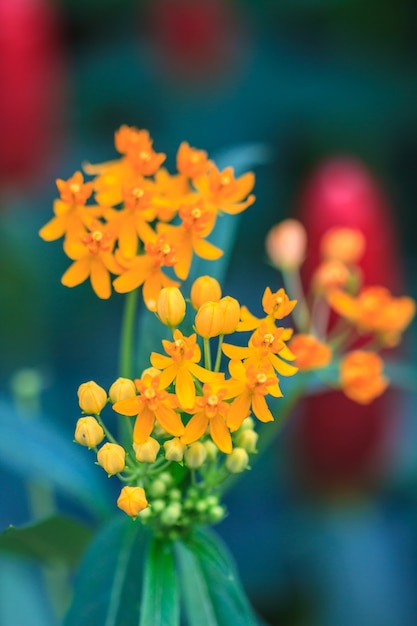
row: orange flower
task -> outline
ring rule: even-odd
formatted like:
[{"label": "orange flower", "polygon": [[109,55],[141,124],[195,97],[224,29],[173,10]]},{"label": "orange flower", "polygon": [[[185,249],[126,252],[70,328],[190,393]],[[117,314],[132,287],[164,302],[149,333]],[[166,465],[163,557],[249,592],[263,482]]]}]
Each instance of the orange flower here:
[{"label": "orange flower", "polygon": [[292,339],[289,345],[291,350],[294,354],[296,364],[301,371],[321,368],[326,366],[330,363],[332,356],[330,346],[322,342],[312,335],[302,334],[297,334]]},{"label": "orange flower", "polygon": [[370,286],[362,289],[358,296],[354,297],[339,290],[330,293],[328,297],[330,304],[336,312],[358,326],[359,329],[365,332],[373,332],[378,334],[383,342],[389,345],[394,345],[398,342],[400,335],[409,324],[414,316],[416,305],[413,299],[407,296],[396,298],[391,295],[388,289],[378,286]]},{"label": "orange flower", "polygon": [[163,370],[160,376],[162,388],[166,388],[174,381],[176,393],[180,406],[185,409],[189,409],[193,407],[195,403],[196,395],[195,385],[193,377],[202,382],[211,382],[219,379],[222,375],[214,373],[197,364],[201,359],[201,351],[196,341],[196,333],[186,338],[179,329],[174,330],[174,341],[161,340],[167,356],[154,352],[151,353],[151,364],[160,370]]},{"label": "orange flower", "polygon": [[[164,236],[161,236],[153,242],[148,242],[145,246],[145,254],[137,256],[128,262],[128,267],[124,273],[115,280],[113,284],[116,291],[120,293],[125,293],[133,290],[142,285],[143,285],[143,297],[146,305],[150,310],[155,311],[159,293],[163,287],[174,286],[178,286],[179,283],[170,279],[162,272],[161,267],[166,266],[173,266],[176,262],[176,252],[174,247],[168,242]],[[122,264],[122,259],[120,256],[119,260]]]},{"label": "orange flower", "polygon": [[203,397],[197,397],[195,407],[191,410],[194,414],[186,426],[184,434],[181,438],[181,443],[185,444],[189,444],[202,437],[208,428],[212,439],[219,449],[223,452],[227,454],[232,451],[232,442],[226,419],[230,405],[222,400],[226,394],[226,388],[217,390],[216,393],[208,383],[203,386]]},{"label": "orange flower", "polygon": [[190,295],[191,303],[194,309],[198,309],[205,303],[209,301],[216,302],[220,300],[222,293],[220,284],[215,278],[205,275],[197,278],[192,285]]},{"label": "orange flower", "polygon": [[294,375],[299,369],[281,359],[294,360],[294,356],[285,343],[293,332],[288,329],[280,328],[270,329],[264,321],[257,330],[252,334],[247,347],[235,346],[227,343],[223,343],[222,348],[224,354],[233,360],[245,360],[246,365],[252,364],[257,367],[268,366],[268,364],[280,374],[286,376]]},{"label": "orange flower", "polygon": [[231,379],[227,380],[225,384],[227,391],[225,399],[235,398],[231,404],[227,418],[227,424],[231,431],[237,430],[240,426],[245,418],[249,415],[251,410],[258,419],[263,422],[273,421],[274,419],[268,407],[265,399],[265,395],[271,395],[275,397],[282,397],[282,393],[279,387],[277,377],[271,374],[271,367],[269,363],[262,365],[258,367],[252,364],[244,363],[233,359],[229,364],[229,370],[231,375]]},{"label": "orange flower", "polygon": [[166,225],[159,225],[159,232],[168,233],[176,248],[177,252],[177,262],[175,266],[175,272],[180,279],[185,280],[188,276],[192,260],[193,252],[199,257],[210,260],[215,260],[219,258],[223,255],[223,251],[204,239],[213,231],[216,220],[216,213],[208,209],[204,204],[202,199],[199,199],[190,204],[181,206],[179,210],[179,216],[182,220],[182,224],[178,226]]},{"label": "orange flower", "polygon": [[194,197],[190,190],[189,183],[187,177],[182,174],[175,174],[171,175],[165,168],[161,168],[155,173],[153,182],[154,194],[153,203],[157,213],[157,219],[164,222],[170,222],[176,215],[181,204],[188,201],[188,199]]},{"label": "orange flower", "polygon": [[177,171],[192,179],[202,175],[206,172],[211,162],[207,159],[207,152],[203,150],[199,150],[190,146],[187,142],[182,142],[178,148],[176,161],[177,163]]},{"label": "orange flower", "polygon": [[342,359],[340,369],[340,383],[343,390],[347,397],[361,404],[367,404],[383,393],[387,387],[388,381],[382,374],[383,366],[383,362],[379,355],[373,352],[368,352],[361,350],[356,350],[349,353]]},{"label": "orange flower", "polygon": [[347,264],[354,264],[358,262],[363,255],[366,244],[365,235],[359,230],[346,227],[334,227],[326,231],[321,240],[320,247],[322,256],[327,259],[337,260]]},{"label": "orange flower", "polygon": [[54,212],[55,216],[45,225],[40,229],[39,234],[41,238],[47,241],[55,240],[65,235],[69,239],[75,240],[85,231],[86,227],[90,227],[93,220],[99,216],[101,212],[100,207],[85,207],[86,202],[91,195],[93,190],[93,183],[84,183],[82,174],[78,171],[66,181],[59,179],[56,182],[60,195],[60,199],[54,201]]},{"label": "orange flower", "polygon": [[275,328],[275,320],[280,320],[291,313],[297,303],[297,300],[290,300],[283,287],[276,292],[272,292],[268,286],[264,292],[262,300],[263,311],[268,315],[264,318],[258,318],[249,312],[248,308],[241,306],[241,321],[238,326],[237,330],[242,331],[253,330],[257,328],[264,322],[268,324],[270,328]]},{"label": "orange flower", "polygon": [[335,289],[345,288],[352,275],[350,269],[345,264],[338,260],[334,259],[322,261],[316,269],[312,277],[312,288],[316,293],[325,294]]},{"label": "orange flower", "polygon": [[131,398],[118,401],[113,405],[113,409],[120,414],[130,416],[136,416],[133,434],[134,443],[143,443],[147,441],[154,427],[155,421],[166,431],[174,436],[181,436],[184,432],[184,427],[181,421],[179,414],[173,409],[177,407],[177,402],[174,394],[170,394],[163,390],[159,376],[153,376],[149,374],[144,374],[142,378],[134,381],[139,394]]},{"label": "orange flower", "polygon": [[76,244],[72,242],[68,244],[67,254],[74,262],[66,271],[61,279],[62,284],[68,287],[73,287],[80,284],[89,278],[93,289],[99,298],[108,299],[111,294],[111,284],[110,273],[119,274],[123,269],[116,261],[113,254],[114,238],[106,229],[106,228],[98,222],[95,229],[87,233],[80,238],[80,244]]},{"label": "orange flower", "polygon": [[115,146],[118,151],[126,155],[134,171],[138,174],[149,176],[155,173],[167,156],[162,153],[156,153],[151,146],[153,142],[147,130],[141,130],[123,125],[115,134]]},{"label": "orange flower", "polygon": [[234,171],[232,167],[228,167],[221,172],[217,168],[213,163],[204,175],[197,178],[193,181],[196,188],[200,191],[204,198],[213,209],[222,211],[231,214],[236,214],[243,211],[255,201],[255,195],[248,195],[253,188],[255,180],[253,172],[249,172],[236,179],[234,175]]}]

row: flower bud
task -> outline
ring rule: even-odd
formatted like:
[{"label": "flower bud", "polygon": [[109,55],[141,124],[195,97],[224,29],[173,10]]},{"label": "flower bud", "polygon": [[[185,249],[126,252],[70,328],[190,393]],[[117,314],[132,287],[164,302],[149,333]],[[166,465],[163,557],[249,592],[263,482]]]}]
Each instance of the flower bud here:
[{"label": "flower bud", "polygon": [[212,440],[209,439],[203,443],[204,446],[206,450],[207,454],[207,459],[211,461],[216,459],[219,451],[218,447],[216,446]]},{"label": "flower bud", "polygon": [[192,286],[190,296],[192,306],[197,310],[204,304],[209,301],[216,302],[220,300],[221,296],[221,287],[219,283],[216,279],[206,275],[200,277],[195,280]]},{"label": "flower bud", "polygon": [[224,507],[220,505],[216,505],[209,509],[208,514],[209,522],[214,524],[215,523],[219,522],[225,517],[226,513],[225,509]]},{"label": "flower bud", "polygon": [[240,320],[240,305],[238,301],[234,298],[230,296],[224,296],[219,302],[220,307],[223,312],[224,316],[223,326],[221,332],[223,334],[230,334],[234,332]]},{"label": "flower bud", "polygon": [[210,301],[203,304],[198,311],[195,318],[195,327],[198,334],[202,337],[207,339],[208,338],[217,336],[222,333],[225,319],[224,309],[221,307],[219,302],[214,302]]},{"label": "flower bud", "polygon": [[169,504],[161,514],[160,519],[162,524],[166,526],[171,526],[175,524],[179,519],[181,515],[181,506],[178,502],[174,502]]},{"label": "flower bud", "polygon": [[105,435],[103,429],[94,417],[90,416],[86,416],[78,419],[76,426],[74,438],[80,444],[89,448],[97,446],[103,439]]},{"label": "flower bud", "polygon": [[149,488],[149,494],[154,498],[159,498],[165,495],[166,491],[166,487],[165,483],[161,480],[160,479],[157,479],[153,480]]},{"label": "flower bud", "polygon": [[157,457],[158,453],[160,449],[160,445],[158,441],[152,437],[148,437],[146,441],[142,443],[132,444],[135,451],[137,461],[147,463],[154,463]]},{"label": "flower bud", "polygon": [[169,440],[168,440],[163,444],[165,452],[165,456],[168,461],[182,462],[186,445],[181,443],[180,439],[177,437],[175,437]]},{"label": "flower bud", "polygon": [[243,431],[239,431],[236,436],[236,444],[250,454],[256,453],[256,447],[258,439],[258,434],[254,430],[248,429],[244,429]]},{"label": "flower bud", "polygon": [[284,270],[289,270],[298,269],[304,261],[307,243],[307,236],[305,228],[298,220],[292,219],[287,219],[271,228],[267,236],[265,244],[267,253],[273,265],[278,268]]},{"label": "flower bud", "polygon": [[184,454],[186,463],[189,468],[196,469],[202,466],[207,456],[206,448],[204,446],[201,442],[196,442],[191,444]]},{"label": "flower bud", "polygon": [[315,270],[312,277],[312,289],[319,294],[325,294],[334,289],[340,289],[346,287],[351,275],[349,268],[341,261],[334,259],[328,259],[330,260],[323,261]]},{"label": "flower bud", "polygon": [[105,443],[100,449],[97,454],[97,463],[107,472],[109,476],[117,473],[123,471],[125,464],[125,451],[123,447],[117,444],[111,443]]},{"label": "flower bud", "polygon": [[136,395],[137,392],[136,387],[133,381],[127,378],[119,377],[111,386],[109,391],[109,395],[112,405],[121,400],[132,398]]},{"label": "flower bud", "polygon": [[93,381],[90,381],[79,385],[78,392],[79,405],[83,412],[94,414],[99,414],[106,404],[107,402],[107,394],[105,390]]},{"label": "flower bud", "polygon": [[184,318],[186,309],[186,304],[183,296],[180,290],[176,287],[165,287],[159,293],[156,307],[157,313],[162,323],[172,328],[178,326]]},{"label": "flower bud", "polygon": [[149,506],[143,487],[131,486],[124,486],[121,491],[117,501],[118,507],[131,517],[136,517],[138,514]]},{"label": "flower bud", "polygon": [[141,378],[142,378],[146,375],[150,375],[152,377],[158,376],[161,374],[161,370],[158,369],[152,366],[148,367],[143,370]]},{"label": "flower bud", "polygon": [[244,430],[251,429],[253,430],[255,426],[255,422],[253,418],[249,416],[250,417],[245,418],[239,428],[239,432],[243,431]]},{"label": "flower bud", "polygon": [[232,452],[228,455],[226,460],[225,465],[228,471],[233,474],[242,472],[247,468],[249,463],[249,459],[247,451],[243,448],[234,448]]}]

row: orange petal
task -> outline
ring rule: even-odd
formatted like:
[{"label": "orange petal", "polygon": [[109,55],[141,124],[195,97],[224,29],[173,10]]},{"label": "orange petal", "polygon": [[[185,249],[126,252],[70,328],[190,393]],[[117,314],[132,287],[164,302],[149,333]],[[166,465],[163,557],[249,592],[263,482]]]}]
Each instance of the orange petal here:
[{"label": "orange petal", "polygon": [[275,369],[280,375],[287,376],[291,376],[298,372],[298,368],[280,359],[277,355],[269,354],[269,359]]},{"label": "orange petal", "polygon": [[221,249],[209,242],[204,239],[199,239],[195,238],[193,243],[194,249],[195,254],[204,259],[211,260],[217,260],[223,255],[223,251]]},{"label": "orange petal", "polygon": [[231,404],[227,417],[227,425],[232,432],[238,429],[242,423],[245,418],[249,416],[250,412],[250,408],[251,394],[246,389],[242,394],[237,397]]},{"label": "orange petal", "polygon": [[180,405],[185,409],[187,408],[191,408],[194,406],[196,394],[195,390],[195,386],[193,378],[190,372],[186,368],[182,368],[178,370],[175,383],[176,394]]},{"label": "orange petal", "polygon": [[164,404],[159,403],[158,407],[155,412],[156,418],[161,427],[169,433],[175,436],[179,436],[183,435],[184,431],[184,426],[178,413],[169,407]]},{"label": "orange petal", "polygon": [[274,421],[273,416],[268,407],[266,402],[265,397],[259,394],[254,394],[252,397],[252,408],[253,412],[258,419],[263,422]]},{"label": "orange petal", "polygon": [[136,419],[133,432],[133,439],[135,443],[144,443],[148,438],[152,432],[155,420],[155,416],[153,412],[151,412],[147,406]]},{"label": "orange petal", "polygon": [[99,258],[93,258],[91,265],[91,271],[90,278],[93,289],[98,297],[102,299],[108,299],[111,295],[111,285],[110,276],[108,271]]},{"label": "orange petal", "polygon": [[39,235],[43,240],[47,241],[51,241],[57,239],[61,237],[65,234],[66,226],[65,220],[60,217],[54,217],[45,225],[39,230]]},{"label": "orange petal", "polygon": [[252,351],[249,347],[236,346],[226,343],[222,343],[222,349],[223,353],[230,359],[235,360],[241,360],[249,357]]},{"label": "orange petal", "polygon": [[181,439],[181,442],[185,444],[189,444],[195,441],[201,437],[205,432],[207,428],[208,424],[208,419],[206,415],[205,411],[200,411],[193,416],[185,427],[184,434]]},{"label": "orange petal", "polygon": [[135,262],[134,266],[113,281],[113,286],[116,291],[120,293],[125,293],[133,290],[142,285],[151,270],[153,261],[146,256],[138,258]]},{"label": "orange petal", "polygon": [[139,402],[139,398],[137,396],[135,397],[121,400],[113,404],[112,408],[118,413],[123,415],[130,416],[138,415],[141,410],[143,405]]}]

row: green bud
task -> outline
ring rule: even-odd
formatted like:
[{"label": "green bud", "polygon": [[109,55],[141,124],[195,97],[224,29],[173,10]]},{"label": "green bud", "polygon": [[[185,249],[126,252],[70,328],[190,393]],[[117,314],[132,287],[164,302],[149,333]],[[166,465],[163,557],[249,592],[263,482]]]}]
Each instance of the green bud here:
[{"label": "green bud", "polygon": [[208,516],[209,520],[211,523],[215,523],[221,521],[225,516],[226,512],[224,507],[220,505],[217,505],[208,510]]},{"label": "green bud", "polygon": [[173,479],[170,473],[168,472],[162,472],[159,476],[159,480],[163,481],[167,486],[171,485],[173,481]]},{"label": "green bud", "polygon": [[218,505],[219,500],[218,496],[214,495],[210,495],[208,496],[207,496],[206,500],[208,507],[212,507]]},{"label": "green bud", "polygon": [[249,463],[249,459],[247,451],[243,448],[236,447],[228,456],[225,462],[225,466],[229,472],[233,474],[242,472],[247,468]]},{"label": "green bud", "polygon": [[253,430],[255,426],[255,422],[253,418],[251,417],[246,417],[239,428],[238,432],[240,432],[250,429],[248,430]]},{"label": "green bud", "polygon": [[158,499],[151,502],[152,513],[158,514],[162,512],[165,509],[166,505],[164,501],[165,500]]},{"label": "green bud", "polygon": [[147,490],[150,496],[154,498],[159,498],[165,495],[166,491],[166,485],[163,480],[159,479],[155,479],[151,484],[148,490]]},{"label": "green bud", "polygon": [[208,460],[211,461],[215,460],[217,458],[219,450],[218,449],[214,442],[210,440],[208,440],[203,444],[206,450]]},{"label": "green bud", "polygon": [[199,512],[201,513],[206,511],[208,507],[208,504],[207,499],[201,499],[203,500],[199,500],[195,505],[195,509]]},{"label": "green bud", "polygon": [[163,525],[168,526],[174,525],[179,519],[181,515],[181,505],[177,502],[173,502],[165,508],[165,509],[162,513],[160,518]]},{"label": "green bud", "polygon": [[171,489],[168,494],[168,496],[171,500],[180,501],[182,496],[182,494],[180,490],[178,489]]},{"label": "green bud", "polygon": [[253,430],[249,429],[245,429],[244,431],[238,432],[235,440],[237,445],[246,450],[250,454],[256,453],[256,447],[258,439],[258,434]]},{"label": "green bud", "polygon": [[207,457],[207,453],[205,447],[201,442],[198,441],[191,444],[185,453],[185,460],[188,466],[193,469],[196,469],[202,466]]}]

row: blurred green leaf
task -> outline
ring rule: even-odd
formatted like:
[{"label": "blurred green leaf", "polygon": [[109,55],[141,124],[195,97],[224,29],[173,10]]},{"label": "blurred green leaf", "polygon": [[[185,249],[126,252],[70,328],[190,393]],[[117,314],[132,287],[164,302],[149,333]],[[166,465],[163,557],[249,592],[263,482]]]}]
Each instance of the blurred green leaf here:
[{"label": "blurred green leaf", "polygon": [[77,575],[72,603],[64,622],[64,626],[138,626],[141,604],[143,570],[147,540],[147,532],[139,521],[134,521],[126,516],[118,516],[104,526],[90,546],[85,554]]},{"label": "blurred green leaf", "polygon": [[181,580],[181,587],[189,626],[228,626],[232,625],[247,626],[259,626],[259,622],[255,616],[238,578],[235,566],[230,555],[224,546],[213,532],[207,530],[199,529],[187,541],[177,542],[176,549],[179,561]]},{"label": "blurred green leaf", "polygon": [[35,421],[27,419],[16,413],[8,403],[0,400],[0,464],[22,478],[50,485],[56,492],[84,505],[87,510],[98,516],[108,514],[111,500],[107,488],[106,479],[94,464],[91,453],[75,444],[67,433],[59,432],[54,425],[41,418]]},{"label": "blurred green leaf", "polygon": [[179,622],[179,602],[172,542],[153,539],[147,554],[143,594],[143,602],[140,622],[140,626],[177,626]]},{"label": "blurred green leaf", "polygon": [[0,535],[0,549],[20,554],[45,562],[63,562],[70,567],[74,567],[78,562],[92,536],[92,531],[85,523],[63,516],[54,516],[41,521],[23,526],[18,528],[11,526]]}]

